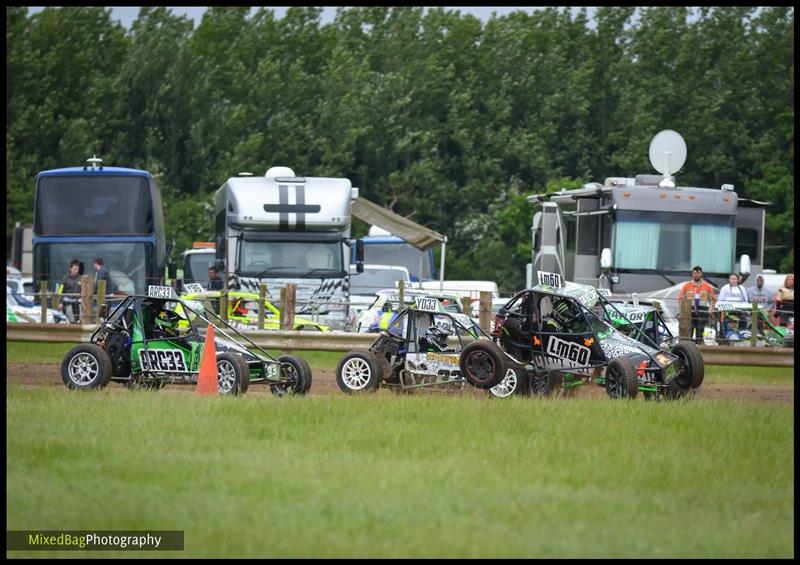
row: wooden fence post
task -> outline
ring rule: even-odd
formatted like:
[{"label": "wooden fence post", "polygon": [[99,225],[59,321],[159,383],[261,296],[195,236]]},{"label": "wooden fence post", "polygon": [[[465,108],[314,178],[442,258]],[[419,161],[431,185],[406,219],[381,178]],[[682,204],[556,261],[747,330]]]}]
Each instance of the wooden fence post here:
[{"label": "wooden fence post", "polygon": [[40,294],[41,314],[40,323],[46,323],[47,317],[47,283],[44,281],[40,281]]},{"label": "wooden fence post", "polygon": [[228,321],[228,304],[229,298],[227,290],[223,290],[220,294],[219,308],[220,308],[219,316],[226,324]]},{"label": "wooden fence post", "polygon": [[265,323],[265,304],[267,288],[265,283],[261,283],[259,291],[258,314],[258,329],[264,329]]},{"label": "wooden fence post", "polygon": [[[97,313],[100,309],[100,306],[105,303],[106,289],[106,280],[101,278],[98,282],[97,297]],[[93,318],[95,324],[98,321],[96,316]]]},{"label": "wooden fence post", "polygon": [[81,324],[89,324],[92,322],[93,288],[92,277],[89,275],[83,275],[81,278],[81,307],[80,320]]},{"label": "wooden fence post", "polygon": [[398,292],[399,302],[398,311],[403,309],[405,304],[404,301],[405,285],[405,281],[401,280],[398,283]]},{"label": "wooden fence post", "polygon": [[755,347],[757,342],[757,337],[758,331],[761,325],[761,322],[759,318],[759,314],[758,303],[753,300],[751,308],[751,346]]},{"label": "wooden fence post", "polygon": [[485,332],[489,333],[491,330],[491,309],[492,293],[488,291],[480,291],[479,300],[479,325]]},{"label": "wooden fence post", "polygon": [[280,298],[281,307],[280,308],[280,329],[285,331],[294,329],[294,325],[296,301],[296,284],[290,283],[281,289]]},{"label": "wooden fence post", "polygon": [[680,300],[679,321],[679,340],[691,340],[692,336],[692,322],[691,318],[692,312],[691,305],[691,301],[687,296]]}]

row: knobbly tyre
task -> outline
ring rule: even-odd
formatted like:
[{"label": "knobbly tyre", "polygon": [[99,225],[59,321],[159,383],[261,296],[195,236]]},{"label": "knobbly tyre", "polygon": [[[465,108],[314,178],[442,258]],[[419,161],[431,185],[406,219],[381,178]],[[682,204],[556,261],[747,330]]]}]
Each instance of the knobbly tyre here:
[{"label": "knobbly tyre", "polygon": [[420,388],[463,388],[467,383],[480,389],[495,387],[505,376],[507,369],[507,357],[488,335],[475,326],[466,314],[447,312],[435,297],[416,297],[414,304],[401,310],[386,328],[382,329],[368,350],[349,351],[339,362],[336,372],[337,384],[344,393],[374,392],[382,387],[398,392],[410,393]]},{"label": "knobbly tyre", "polygon": [[[205,339],[199,330],[211,324],[206,314],[216,319],[215,331],[225,337],[214,336],[220,393],[236,395],[245,393],[250,384],[265,383],[274,395],[306,394],[312,385],[311,369],[305,360],[289,355],[275,358],[214,314],[196,303],[178,298],[172,288],[150,286],[147,295],[126,296],[101,323],[91,336],[90,343],[75,346],[65,356],[61,365],[62,380],[69,389],[101,389],[112,381],[121,383],[131,389],[141,388],[157,390],[168,384],[192,384],[197,382]],[[239,337],[239,341],[227,333],[223,326]]]},{"label": "knobbly tyre", "polygon": [[563,281],[559,275],[545,272],[538,285],[517,294],[501,309],[492,329],[492,335],[497,344],[512,358],[511,368],[515,370],[516,382],[506,387],[497,396],[531,393],[541,395],[559,392],[593,381],[604,387],[611,398],[634,398],[642,390],[646,399],[677,398],[700,387],[704,377],[703,359],[696,345],[690,342],[676,342],[657,313],[652,319],[654,340],[649,336],[650,332],[629,320],[625,324],[636,338],[630,337],[614,328],[609,311],[619,318],[626,316],[592,287]]}]

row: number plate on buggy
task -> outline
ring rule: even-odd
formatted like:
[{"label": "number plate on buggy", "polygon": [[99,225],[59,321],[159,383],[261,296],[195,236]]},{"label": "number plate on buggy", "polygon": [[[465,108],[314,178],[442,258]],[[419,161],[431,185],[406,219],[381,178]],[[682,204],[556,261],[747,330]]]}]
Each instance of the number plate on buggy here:
[{"label": "number plate on buggy", "polygon": [[149,349],[146,351],[142,348],[139,352],[139,360],[143,371],[166,372],[188,372],[184,359],[182,350],[176,349]]},{"label": "number plate on buggy", "polygon": [[557,288],[563,286],[563,280],[560,274],[540,271],[537,271],[538,281],[540,285],[548,286]]}]

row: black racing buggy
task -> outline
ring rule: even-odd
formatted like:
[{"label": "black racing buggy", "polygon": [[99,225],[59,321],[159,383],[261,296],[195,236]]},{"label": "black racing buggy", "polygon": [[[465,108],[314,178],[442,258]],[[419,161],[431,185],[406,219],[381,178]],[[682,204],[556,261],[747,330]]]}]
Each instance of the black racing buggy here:
[{"label": "black racing buggy", "polygon": [[336,372],[337,383],[342,391],[349,394],[375,391],[382,387],[397,392],[410,393],[422,388],[463,388],[467,383],[482,390],[496,386],[506,375],[508,358],[489,336],[476,327],[467,315],[445,311],[435,298],[416,297],[415,304],[401,310],[386,328],[381,331],[368,350],[349,351],[339,362]]},{"label": "black racing buggy", "polygon": [[207,328],[212,323],[207,316],[216,318],[214,339],[220,394],[245,394],[250,384],[265,383],[274,395],[306,394],[312,385],[311,369],[305,360],[289,355],[274,357],[199,303],[178,298],[172,287],[151,287],[146,295],[127,296],[119,302],[93,333],[89,343],[77,345],[66,354],[61,365],[62,380],[69,389],[89,389],[102,388],[112,381],[121,383],[131,389],[143,388],[157,390],[168,384],[197,384]]},{"label": "black racing buggy", "polygon": [[[625,315],[590,286],[563,281],[560,275],[539,272],[539,285],[518,293],[500,311],[493,323],[492,335],[497,344],[513,359],[512,367],[516,368],[516,387],[538,395],[560,392],[593,380],[604,387],[611,398],[635,398],[640,390],[646,399],[677,398],[701,386],[704,376],[703,357],[696,345],[690,342],[676,342],[657,313],[650,328],[630,321],[626,326],[636,338],[624,334],[613,327]],[[613,312],[616,322],[612,321],[609,312]]]}]

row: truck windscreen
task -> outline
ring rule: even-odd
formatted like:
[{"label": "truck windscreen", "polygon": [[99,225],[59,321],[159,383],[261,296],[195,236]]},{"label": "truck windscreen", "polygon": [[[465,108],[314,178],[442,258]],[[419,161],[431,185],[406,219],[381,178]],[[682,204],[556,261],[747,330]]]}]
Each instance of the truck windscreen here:
[{"label": "truck windscreen", "polygon": [[39,179],[36,198],[35,223],[34,231],[38,236],[53,235],[151,235],[154,231],[152,208],[147,178],[137,176],[93,175],[89,176],[44,176]]},{"label": "truck windscreen", "polygon": [[[406,267],[415,279],[428,279],[432,278],[430,259],[429,258],[426,251],[422,251],[407,243],[367,243],[365,240],[364,251],[365,257],[364,262],[369,263],[391,265],[396,265]],[[422,269],[421,276],[419,275],[421,258],[422,258]]]},{"label": "truck windscreen", "polygon": [[735,216],[618,210],[616,217],[613,262],[617,269],[657,269],[664,272],[678,271],[683,272],[690,271],[694,265],[701,265],[705,273],[731,273],[734,266]]},{"label": "truck windscreen", "polygon": [[240,241],[238,274],[248,276],[283,277],[302,276],[324,277],[343,276],[342,242],[338,241],[319,242],[315,241],[256,241],[244,239]]}]

